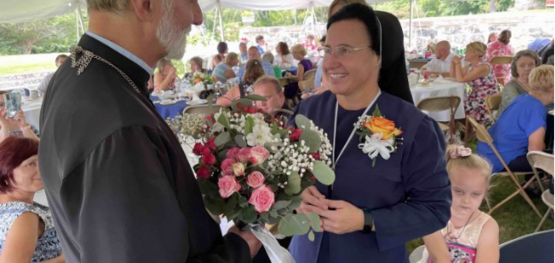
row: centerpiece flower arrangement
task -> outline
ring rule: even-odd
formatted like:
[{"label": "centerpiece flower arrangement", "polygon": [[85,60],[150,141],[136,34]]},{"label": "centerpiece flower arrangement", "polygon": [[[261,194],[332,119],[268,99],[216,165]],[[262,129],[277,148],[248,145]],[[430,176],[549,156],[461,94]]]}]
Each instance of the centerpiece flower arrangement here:
[{"label": "centerpiece flower arrangement", "polygon": [[234,101],[230,108],[208,116],[205,124],[207,136],[199,136],[206,139],[194,146],[193,151],[199,158],[199,163],[194,168],[208,211],[215,215],[222,215],[237,225],[258,226],[258,231],[252,231],[258,236],[257,232],[267,232],[263,224],[277,225],[277,232],[283,236],[302,235],[308,233],[309,239],[314,240],[314,231],[320,231],[320,217],[315,214],[293,214],[294,210],[299,207],[303,190],[317,181],[330,186],[336,177],[330,167],[331,162],[330,157],[332,147],[324,132],[303,115],[296,115],[295,119],[296,127],[285,127],[286,118],[269,118],[253,105],[255,100],[265,100],[265,97],[252,95]]}]

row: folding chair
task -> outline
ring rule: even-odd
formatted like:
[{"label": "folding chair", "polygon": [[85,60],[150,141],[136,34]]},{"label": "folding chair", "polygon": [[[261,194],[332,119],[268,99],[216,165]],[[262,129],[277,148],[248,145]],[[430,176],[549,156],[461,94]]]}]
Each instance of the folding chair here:
[{"label": "folding chair", "polygon": [[210,106],[208,105],[191,105],[193,106],[188,106],[183,110],[183,114],[202,114],[206,115],[213,114],[219,112],[222,107],[223,106],[215,105]]},{"label": "folding chair", "polygon": [[523,236],[504,243],[500,245],[500,262],[505,263],[511,263],[516,262],[520,263],[524,262],[543,263],[553,263],[554,247],[554,230],[548,230]]},{"label": "folding chair", "polygon": [[[504,64],[511,64],[513,60],[513,57],[511,56],[494,56],[496,57],[492,57],[489,62],[491,65]],[[504,86],[505,82],[504,84],[505,77],[500,77],[502,78],[497,78],[498,83],[499,83]]]},{"label": "folding chair", "polygon": [[299,81],[299,83],[298,84],[301,91],[309,91],[313,89],[314,87],[314,81],[313,79],[311,80],[307,80]]},{"label": "folding chair", "polygon": [[314,80],[316,72],[316,69],[312,69],[310,70],[309,70],[305,72],[304,72],[303,76],[303,80]]},{"label": "folding chair", "polygon": [[431,112],[439,112],[443,111],[450,110],[450,117],[449,126],[442,123],[437,122],[444,133],[448,131],[452,139],[456,129],[455,118],[455,112],[459,105],[461,101],[460,97],[454,96],[439,96],[437,97],[431,97],[420,100],[417,105],[418,109]]},{"label": "folding chair", "polygon": [[495,122],[494,113],[494,111],[498,110],[502,99],[502,94],[500,93],[496,93],[498,94],[491,95],[487,97],[486,98],[486,107],[490,115],[493,122]]},{"label": "folding chair", "polygon": [[[539,178],[538,169],[540,169],[552,176],[554,172],[554,155],[546,153],[539,151],[532,151],[527,154],[527,158],[533,170],[535,175]],[[554,207],[554,199],[553,194],[551,194],[548,189],[544,191],[543,187],[540,183],[540,187],[543,191],[542,196],[542,200],[548,207],[547,211],[543,217],[535,231],[537,232],[541,227]]]},{"label": "folding chair", "polygon": [[517,190],[493,207],[491,207],[488,199],[486,199],[487,204],[490,209],[488,213],[492,214],[493,211],[501,206],[517,195],[520,194],[532,208],[537,215],[541,218],[542,216],[537,208],[528,195],[525,191],[524,188],[528,187],[533,181],[535,178],[541,184],[539,177],[535,175],[522,186],[520,184],[518,180],[518,175],[532,174],[534,171],[522,172],[515,172],[511,171],[507,164],[502,157],[494,145],[493,140],[490,135],[484,127],[471,117],[466,118],[475,130],[478,140],[485,143],[492,149],[496,156],[502,164],[505,169],[506,170],[501,172],[492,174],[492,177],[496,176],[509,177],[514,184],[517,188]]}]

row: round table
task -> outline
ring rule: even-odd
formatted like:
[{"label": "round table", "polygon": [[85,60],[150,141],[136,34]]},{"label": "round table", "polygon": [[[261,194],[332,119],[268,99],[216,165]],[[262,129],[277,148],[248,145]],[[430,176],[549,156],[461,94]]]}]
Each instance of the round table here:
[{"label": "round table", "polygon": [[182,114],[183,111],[188,105],[184,100],[178,101],[172,104],[168,104],[164,105],[160,104],[160,100],[159,98],[155,96],[150,96],[151,100],[152,100],[157,111],[164,120],[169,118],[173,118],[177,116],[178,115]]},{"label": "round table", "polygon": [[39,126],[40,112],[42,103],[42,99],[39,99],[41,98],[29,101],[22,101],[22,105],[21,108],[25,116],[27,123],[35,127],[40,133],[40,124]]},{"label": "round table", "polygon": [[[419,84],[415,85],[411,85],[411,91],[413,99],[416,106],[420,100],[432,97],[445,96],[456,96],[460,98],[461,102],[455,112],[455,119],[465,119],[464,105],[464,101],[466,97],[466,84],[447,80],[436,80],[429,85],[425,86]],[[432,118],[437,121],[444,122],[450,122],[450,110],[439,112],[429,112],[423,111]]]}]

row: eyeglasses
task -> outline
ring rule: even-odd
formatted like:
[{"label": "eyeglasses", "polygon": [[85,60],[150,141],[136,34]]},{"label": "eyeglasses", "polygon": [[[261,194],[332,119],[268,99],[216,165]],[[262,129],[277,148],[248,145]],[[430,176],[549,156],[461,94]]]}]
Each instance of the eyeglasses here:
[{"label": "eyeglasses", "polygon": [[326,47],[322,47],[323,56],[332,55],[332,54],[337,58],[341,58],[347,56],[348,54],[356,52],[362,50],[371,48],[370,46],[362,47],[339,46],[338,46],[334,48]]}]

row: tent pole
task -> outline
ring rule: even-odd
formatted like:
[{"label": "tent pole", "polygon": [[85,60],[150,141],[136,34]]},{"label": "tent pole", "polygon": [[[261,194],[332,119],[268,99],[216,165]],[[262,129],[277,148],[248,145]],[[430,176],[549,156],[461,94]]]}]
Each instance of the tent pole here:
[{"label": "tent pole", "polygon": [[413,47],[412,46],[412,42],[413,24],[413,2],[416,0],[410,0],[410,11],[409,28],[409,48]]},{"label": "tent pole", "polygon": [[78,43],[80,38],[79,29],[79,15],[77,14],[78,10],[77,9],[75,10],[76,14],[76,43]]},{"label": "tent pole", "polygon": [[222,19],[223,14],[221,4],[221,0],[218,0],[219,19],[220,28],[221,40],[221,41],[225,41],[224,33],[223,28],[223,17]]},{"label": "tent pole", "polygon": [[79,22],[80,24],[81,30],[84,34],[85,30],[83,19],[82,12],[80,6],[78,6],[77,10]]}]

